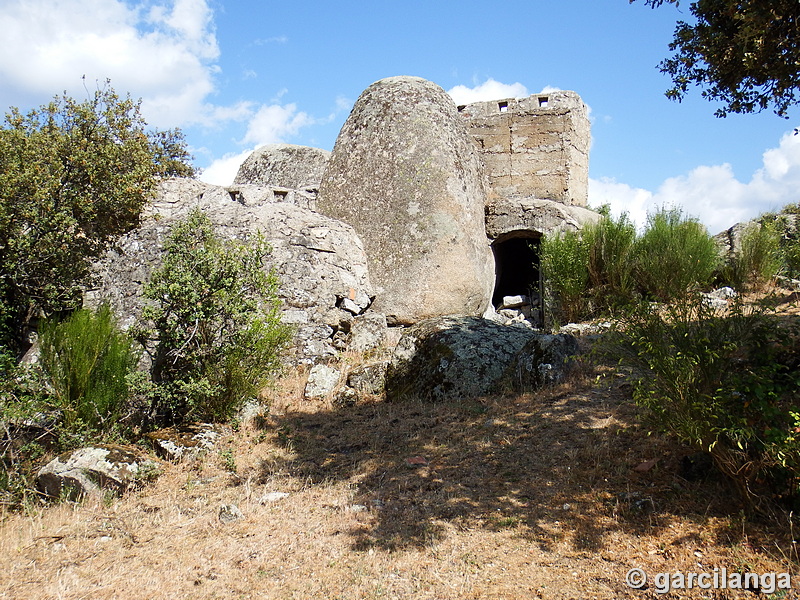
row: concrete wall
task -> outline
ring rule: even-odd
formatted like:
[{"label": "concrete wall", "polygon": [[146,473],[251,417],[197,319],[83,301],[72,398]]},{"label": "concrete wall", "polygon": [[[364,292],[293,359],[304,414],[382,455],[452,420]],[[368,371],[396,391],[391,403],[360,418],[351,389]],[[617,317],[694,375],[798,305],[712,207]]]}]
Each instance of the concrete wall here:
[{"label": "concrete wall", "polygon": [[557,91],[534,95],[523,99],[509,99],[475,103],[457,107],[467,123],[468,129],[482,155],[489,180],[492,196],[505,199],[531,197],[553,200],[567,205],[586,206],[588,193],[588,158],[590,142],[590,126],[585,104],[574,91]]}]

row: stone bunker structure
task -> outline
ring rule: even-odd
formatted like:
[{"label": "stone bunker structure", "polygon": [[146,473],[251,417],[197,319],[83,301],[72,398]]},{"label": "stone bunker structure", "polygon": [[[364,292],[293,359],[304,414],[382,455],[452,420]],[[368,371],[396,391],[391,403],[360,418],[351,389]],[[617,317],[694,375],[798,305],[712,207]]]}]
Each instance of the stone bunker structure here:
[{"label": "stone bunker structure", "polygon": [[541,322],[543,318],[541,301],[541,280],[538,265],[538,246],[543,235],[566,229],[579,229],[584,223],[596,220],[599,215],[587,209],[588,185],[588,163],[591,138],[587,107],[576,92],[558,90],[522,98],[508,98],[457,106],[483,162],[488,185],[485,207],[485,227],[495,260],[495,282],[491,301],[494,308],[505,311],[503,297],[528,297],[530,305],[520,307],[526,319]]},{"label": "stone bunker structure", "polygon": [[577,93],[564,91],[457,106],[437,84],[415,77],[393,77],[373,83],[361,95],[343,127],[332,152],[285,144],[259,148],[242,166],[231,187],[212,186],[195,180],[165,180],[140,227],[123,237],[113,251],[95,266],[100,285],[86,293],[86,305],[109,300],[125,326],[135,321],[143,304],[142,290],[150,272],[159,265],[170,226],[195,207],[204,210],[224,236],[243,240],[260,230],[273,248],[273,266],[279,277],[284,321],[297,327],[292,363],[303,364],[328,363],[342,350],[368,351],[382,344],[396,344],[403,327],[446,316],[486,317],[502,325],[512,324],[531,329],[542,323],[538,246],[542,236],[565,230],[577,230],[600,216],[586,208],[590,135],[587,110]]},{"label": "stone bunker structure", "polygon": [[554,91],[519,99],[512,98],[474,103],[458,107],[459,114],[463,117],[483,160],[490,188],[490,198],[539,198],[552,200],[563,204],[586,207],[588,194],[588,159],[590,143],[590,126],[586,106],[574,91]]}]

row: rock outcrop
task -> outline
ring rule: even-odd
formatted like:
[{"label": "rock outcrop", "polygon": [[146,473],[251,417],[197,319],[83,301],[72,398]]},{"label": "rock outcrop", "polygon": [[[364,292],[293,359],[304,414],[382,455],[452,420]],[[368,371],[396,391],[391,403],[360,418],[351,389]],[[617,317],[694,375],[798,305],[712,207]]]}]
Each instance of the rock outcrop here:
[{"label": "rock outcrop", "polygon": [[386,373],[386,394],[388,400],[398,400],[408,397],[432,400],[479,398],[494,393],[527,391],[558,380],[563,376],[570,358],[578,352],[577,342],[571,335],[549,335],[538,333],[528,328],[501,325],[485,319],[470,317],[442,317],[421,322],[410,328],[398,343]]},{"label": "rock outcrop", "polygon": [[251,184],[262,186],[276,186],[288,189],[304,190],[309,189],[314,190],[318,188],[330,157],[330,152],[317,148],[287,144],[271,144],[256,149],[241,165],[233,182],[234,185]]},{"label": "rock outcrop", "polygon": [[375,295],[367,271],[367,261],[362,243],[351,227],[341,222],[289,203],[270,201],[273,197],[264,193],[262,202],[245,205],[227,189],[187,179],[172,179],[161,182],[158,196],[143,219],[141,226],[122,237],[114,250],[110,251],[95,267],[99,285],[86,294],[85,305],[96,306],[103,301],[109,301],[124,328],[133,325],[144,307],[143,288],[152,273],[162,262],[163,246],[174,224],[195,208],[201,208],[210,217],[220,235],[233,239],[246,239],[260,230],[273,249],[268,266],[274,269],[280,280],[279,295],[284,305],[282,320],[297,327],[294,360],[299,363],[315,362],[336,355],[335,340],[346,346],[349,324],[355,316],[366,311]]},{"label": "rock outcrop", "polygon": [[452,100],[438,85],[415,77],[395,77],[375,82],[362,93],[340,133],[320,188],[318,211],[352,225],[364,242],[372,280],[379,292],[374,308],[395,324],[411,324],[430,317],[451,314],[481,315],[490,302],[493,279],[493,261],[486,237],[484,223],[485,182],[479,157]]}]

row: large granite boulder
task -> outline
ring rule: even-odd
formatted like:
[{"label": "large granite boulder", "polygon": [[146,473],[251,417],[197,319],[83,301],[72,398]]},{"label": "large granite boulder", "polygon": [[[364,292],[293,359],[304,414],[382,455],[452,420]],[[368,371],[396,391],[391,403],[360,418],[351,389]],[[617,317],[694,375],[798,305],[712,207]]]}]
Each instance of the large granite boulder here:
[{"label": "large granite boulder", "polygon": [[[140,227],[122,237],[115,248],[96,264],[97,286],[86,293],[85,304],[92,307],[108,300],[124,328],[132,325],[140,315],[145,302],[142,291],[151,274],[162,263],[164,242],[168,237],[174,224],[188,215],[193,208],[200,208],[210,217],[220,235],[233,239],[245,239],[261,230],[272,249],[269,265],[280,278],[279,295],[283,303],[282,320],[297,327],[295,363],[309,363],[335,356],[334,338],[347,332],[354,317],[367,310],[375,294],[369,279],[363,245],[351,227],[343,223],[290,203],[270,201],[273,195],[252,193],[246,206],[238,193],[190,179],[170,179],[161,182],[158,195],[143,218]],[[261,204],[252,200],[261,197]]]},{"label": "large granite boulder", "polygon": [[398,400],[409,397],[431,400],[454,400],[480,397],[495,393],[528,391],[559,380],[565,373],[571,357],[578,353],[577,340],[569,334],[552,335],[539,333],[525,327],[505,326],[486,319],[471,317],[441,317],[420,322],[408,330],[397,345],[386,373],[386,395],[388,400]]},{"label": "large granite boulder", "polygon": [[160,473],[159,463],[137,448],[127,446],[102,444],[78,449],[55,458],[39,470],[36,481],[37,488],[45,495],[56,498],[67,496],[73,498],[96,494],[106,490],[116,493],[122,493],[153,479]]},{"label": "large granite boulder", "polygon": [[277,186],[289,189],[297,189],[318,188],[330,156],[330,152],[317,148],[287,144],[269,144],[256,149],[241,165],[234,180],[234,185],[245,184],[252,184],[264,186]]},{"label": "large granite boulder", "polygon": [[379,290],[374,309],[385,314],[391,324],[411,324],[430,317],[451,314],[480,315],[489,305],[494,280],[493,261],[484,228],[485,179],[479,157],[452,100],[438,85],[416,77],[395,77],[375,82],[362,93],[340,133],[320,188],[317,207],[322,213],[352,225],[365,244],[372,281]]}]

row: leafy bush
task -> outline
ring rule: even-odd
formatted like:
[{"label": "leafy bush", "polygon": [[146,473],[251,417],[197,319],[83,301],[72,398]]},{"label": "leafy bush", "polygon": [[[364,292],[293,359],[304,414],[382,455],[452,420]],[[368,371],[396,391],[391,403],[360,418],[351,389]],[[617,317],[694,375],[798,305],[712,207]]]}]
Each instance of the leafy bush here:
[{"label": "leafy bush", "polygon": [[728,316],[722,317],[700,297],[690,296],[667,307],[655,308],[645,302],[627,314],[621,323],[610,349],[624,364],[633,369],[635,400],[649,409],[654,427],[711,454],[716,466],[736,483],[743,499],[755,509],[765,497],[797,500],[800,489],[800,417],[796,395],[800,381],[798,331],[780,325],[776,317],[735,303]]},{"label": "leafy bush", "polygon": [[545,303],[547,308],[546,315],[558,322],[570,322],[584,317],[589,309],[587,291],[589,276],[588,269],[590,246],[577,232],[564,232],[560,235],[545,236],[540,245],[540,264],[545,284]]},{"label": "leafy bush", "polygon": [[680,209],[663,209],[649,215],[646,230],[637,241],[635,248],[636,278],[639,288],[647,297],[664,302],[681,297],[693,290],[709,285],[719,262],[719,252],[716,244],[703,225],[694,219],[684,217]]},{"label": "leafy bush", "polygon": [[71,310],[80,305],[80,286],[86,277],[92,260],[103,252],[114,238],[137,224],[142,207],[153,194],[158,176],[193,174],[180,131],[148,132],[137,102],[119,96],[107,85],[83,103],[58,95],[51,103],[23,115],[14,107],[0,126],[0,343],[15,352],[20,350],[30,319],[42,310],[47,314]]},{"label": "leafy bush", "polygon": [[196,209],[186,220],[176,225],[165,245],[166,255],[162,266],[154,272],[144,291],[145,297],[153,302],[143,310],[143,325],[137,329],[137,337],[152,351],[152,408],[157,418],[177,422],[189,419],[226,420],[248,399],[255,396],[279,367],[279,352],[290,339],[290,330],[280,322],[276,277],[263,269],[270,248],[259,235],[248,243],[222,240],[215,233],[209,218]]},{"label": "leafy bush", "polygon": [[134,341],[118,329],[109,305],[102,305],[96,313],[86,309],[78,310],[63,322],[45,321],[40,326],[41,363],[46,379],[51,386],[54,405],[63,414],[63,427],[67,433],[82,429],[108,432],[117,421],[120,411],[128,396],[128,376],[135,369],[140,357],[140,351],[134,347]]},{"label": "leafy bush", "polygon": [[721,271],[721,281],[739,290],[760,286],[775,277],[782,268],[780,245],[780,238],[773,224],[766,221],[753,223],[742,233],[741,246],[738,252],[729,257]]}]

